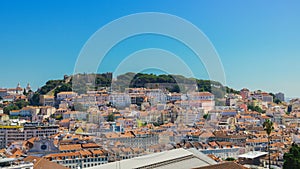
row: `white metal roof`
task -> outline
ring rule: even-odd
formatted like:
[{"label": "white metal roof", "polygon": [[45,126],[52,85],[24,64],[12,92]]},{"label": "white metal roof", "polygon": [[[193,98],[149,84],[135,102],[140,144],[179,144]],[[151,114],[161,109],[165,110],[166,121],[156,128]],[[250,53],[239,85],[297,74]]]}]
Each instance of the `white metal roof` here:
[{"label": "white metal roof", "polygon": [[173,168],[180,169],[193,168],[203,166],[211,165],[216,164],[216,162],[208,157],[204,154],[194,149],[191,149],[187,150],[180,148],[182,149],[176,149],[168,151],[157,153],[152,154],[134,158],[106,164],[88,168],[91,169],[108,169],[106,168],[113,169],[130,169],[148,166],[153,165],[160,163],[161,165],[155,167],[155,168],[160,169],[175,169]]},{"label": "white metal roof", "polygon": [[254,151],[250,151],[250,152],[237,156],[240,158],[245,158],[252,159],[265,155],[269,153],[266,152]]}]

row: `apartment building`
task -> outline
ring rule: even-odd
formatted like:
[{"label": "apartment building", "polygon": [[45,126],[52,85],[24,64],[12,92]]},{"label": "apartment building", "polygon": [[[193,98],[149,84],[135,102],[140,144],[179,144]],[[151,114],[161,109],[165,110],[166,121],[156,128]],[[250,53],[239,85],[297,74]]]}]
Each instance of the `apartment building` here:
[{"label": "apartment building", "polygon": [[39,101],[42,106],[54,106],[55,102],[55,100],[54,96],[48,95],[40,95],[40,101]]},{"label": "apartment building", "polygon": [[159,137],[157,134],[153,134],[147,131],[126,131],[123,133],[112,132],[103,134],[102,137],[103,139],[109,142],[119,142],[127,146],[132,147],[144,148],[145,149],[149,146],[154,145],[159,143]]},{"label": "apartment building", "polygon": [[55,134],[58,132],[59,126],[55,125],[44,125],[37,123],[26,123],[22,126],[0,126],[0,148],[4,148],[5,147],[10,143],[14,141],[22,141],[27,140],[33,137],[39,137],[50,136]]},{"label": "apartment building", "polygon": [[69,99],[76,97],[78,94],[75,92],[69,91],[71,92],[61,92],[57,94],[57,100],[62,101],[60,100]]},{"label": "apartment building", "polygon": [[108,153],[107,151],[98,149],[99,150],[83,150],[72,152],[62,153],[50,154],[44,157],[50,161],[55,162],[62,165],[67,167],[71,169],[84,168],[92,167],[97,166],[108,163]]},{"label": "apartment building", "polygon": [[194,93],[188,93],[186,96],[188,101],[189,100],[214,100],[214,95],[212,93],[208,92],[192,92]]},{"label": "apartment building", "polygon": [[130,94],[122,93],[111,93],[109,96],[109,102],[118,107],[125,107],[130,105],[131,103],[131,99],[129,95]]}]

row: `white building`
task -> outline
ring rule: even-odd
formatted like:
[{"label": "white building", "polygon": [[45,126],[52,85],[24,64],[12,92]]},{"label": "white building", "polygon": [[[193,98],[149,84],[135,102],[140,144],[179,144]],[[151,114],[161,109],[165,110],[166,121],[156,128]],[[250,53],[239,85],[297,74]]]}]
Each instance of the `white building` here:
[{"label": "white building", "polygon": [[27,140],[33,137],[39,137],[50,136],[56,134],[58,131],[59,126],[44,126],[40,125],[37,123],[25,123],[24,126],[0,126],[0,148],[4,148],[8,143],[15,141],[22,141]]},{"label": "white building", "polygon": [[78,94],[75,92],[70,91],[68,92],[61,92],[57,94],[57,100],[62,101],[60,100],[64,100],[68,98],[69,99],[76,97]]},{"label": "white building", "polygon": [[214,100],[214,95],[212,93],[208,92],[192,92],[194,93],[190,93],[186,94],[187,100]]},{"label": "white building", "polygon": [[131,99],[129,94],[123,93],[111,93],[109,96],[109,102],[118,107],[126,107],[130,105],[131,103]]},{"label": "white building", "polygon": [[0,168],[3,169],[33,169],[34,164],[30,162],[24,162],[17,164],[15,162],[19,163],[17,158],[0,158]]},{"label": "white building", "polygon": [[153,105],[155,105],[159,103],[166,103],[167,99],[166,95],[164,93],[161,89],[147,89],[146,92],[146,96],[148,97],[148,101]]},{"label": "white building", "polygon": [[182,94],[180,93],[170,93],[168,94],[167,95],[167,101],[176,101],[181,100]]}]

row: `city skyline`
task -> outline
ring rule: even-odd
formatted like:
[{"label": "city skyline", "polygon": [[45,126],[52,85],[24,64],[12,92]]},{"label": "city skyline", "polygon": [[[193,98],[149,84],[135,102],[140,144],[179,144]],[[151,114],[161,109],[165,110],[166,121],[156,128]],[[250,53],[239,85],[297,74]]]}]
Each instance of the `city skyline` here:
[{"label": "city skyline", "polygon": [[[274,93],[283,92],[289,97],[295,97],[300,96],[300,92],[297,87],[298,79],[297,63],[299,59],[298,55],[300,51],[298,47],[300,43],[299,38],[300,22],[298,18],[300,13],[297,9],[300,4],[294,0],[289,3],[281,3],[277,1],[269,1],[235,2],[233,6],[226,2],[211,3],[203,2],[185,3],[181,2],[171,3],[171,1],[160,2],[156,1],[144,3],[138,2],[118,2],[118,4],[93,1],[89,4],[79,1],[68,1],[60,2],[56,1],[32,2],[2,1],[0,7],[1,26],[0,33],[1,38],[0,43],[1,48],[0,53],[2,61],[0,87],[15,87],[19,81],[23,87],[29,82],[34,89],[42,86],[49,79],[61,79],[64,74],[72,75],[78,54],[87,40],[101,27],[114,20],[127,15],[144,12],[157,12],[166,13],[180,17],[189,21],[204,32],[216,49],[223,64],[226,77],[226,85],[238,90],[244,87],[254,90],[259,89]],[[115,67],[113,63],[124,58],[130,52],[122,47],[113,54],[117,56],[108,56],[104,62],[107,66],[99,68],[99,72],[113,72]],[[187,56],[184,48],[174,42],[166,40],[156,46],[168,50],[176,48],[184,60]],[[144,44],[137,43],[145,38],[152,44],[157,41],[157,37],[143,37],[140,39],[136,38],[126,45],[136,46],[142,49]],[[209,79],[204,68],[199,62],[200,71],[195,78]]]}]

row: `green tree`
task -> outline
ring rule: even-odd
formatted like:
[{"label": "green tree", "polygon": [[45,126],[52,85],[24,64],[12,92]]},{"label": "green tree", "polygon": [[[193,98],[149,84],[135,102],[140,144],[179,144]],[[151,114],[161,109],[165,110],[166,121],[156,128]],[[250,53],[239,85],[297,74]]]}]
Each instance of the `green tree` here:
[{"label": "green tree", "polygon": [[167,89],[171,92],[174,92],[179,93],[180,92],[180,88],[178,84],[174,84],[176,85],[172,85],[174,86],[170,89]]},{"label": "green tree", "polygon": [[40,103],[40,94],[37,92],[35,92],[32,97],[31,97],[29,101],[30,101],[30,105],[37,106],[41,105],[40,104],[39,101]]},{"label": "green tree", "polygon": [[62,120],[63,119],[62,114],[61,116],[60,114],[53,117],[57,120]]},{"label": "green tree", "polygon": [[115,117],[113,113],[112,113],[108,115],[107,120],[109,122],[114,122],[115,121]]},{"label": "green tree", "polygon": [[257,111],[255,112],[263,113],[264,115],[265,111],[266,110],[262,110],[259,106],[254,106],[250,104],[247,105],[248,109],[248,110]]},{"label": "green tree", "polygon": [[273,123],[270,119],[268,119],[263,123],[263,127],[266,132],[268,136],[268,146],[269,162],[269,168],[271,168],[271,164],[270,151],[270,135],[273,130],[274,130]]},{"label": "green tree", "polygon": [[288,153],[285,153],[283,159],[284,157],[284,162],[283,169],[299,169],[300,167],[300,147],[296,144],[293,143],[291,148],[290,149]]},{"label": "green tree", "polygon": [[10,114],[8,113],[13,110],[17,110],[20,108],[14,104],[9,104],[9,105],[3,108],[4,115],[5,114]]},{"label": "green tree", "polygon": [[229,157],[224,160],[226,161],[235,161],[237,159],[230,157]]},{"label": "green tree", "polygon": [[274,101],[274,103],[278,104],[282,103],[279,99],[275,98]]},{"label": "green tree", "polygon": [[276,96],[275,94],[271,93],[268,94],[270,95],[274,98],[272,99],[275,100]]},{"label": "green tree", "polygon": [[27,96],[28,93],[26,91],[24,87],[23,94],[23,95]]},{"label": "green tree", "polygon": [[67,84],[65,83],[55,89],[54,91],[54,95],[57,96],[57,93],[62,92],[68,91],[72,91],[72,87],[71,84]]},{"label": "green tree", "polygon": [[161,125],[157,122],[153,122],[153,125],[155,126],[159,126]]},{"label": "green tree", "polygon": [[203,117],[206,121],[207,120],[209,116],[209,114],[204,114]]},{"label": "green tree", "polygon": [[17,109],[22,109],[22,108],[27,106],[29,103],[23,100],[19,100],[15,102],[15,105],[19,108]]}]

